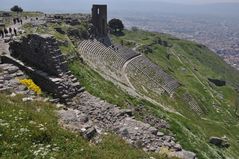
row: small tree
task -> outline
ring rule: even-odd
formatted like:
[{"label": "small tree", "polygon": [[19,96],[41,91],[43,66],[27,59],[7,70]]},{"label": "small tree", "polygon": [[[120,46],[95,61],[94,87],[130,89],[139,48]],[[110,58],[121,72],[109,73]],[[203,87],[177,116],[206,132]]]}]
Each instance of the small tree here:
[{"label": "small tree", "polygon": [[121,20],[119,19],[113,19],[109,21],[109,27],[115,32],[122,32],[122,31],[124,28],[124,26]]},{"label": "small tree", "polygon": [[16,5],[12,7],[11,10],[13,12],[17,12],[18,15],[19,12],[23,12],[23,9],[17,5]]}]

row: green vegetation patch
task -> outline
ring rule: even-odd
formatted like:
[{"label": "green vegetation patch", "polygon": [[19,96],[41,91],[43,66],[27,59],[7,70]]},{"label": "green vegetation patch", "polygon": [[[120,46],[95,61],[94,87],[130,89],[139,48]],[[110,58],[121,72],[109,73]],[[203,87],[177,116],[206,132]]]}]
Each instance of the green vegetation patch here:
[{"label": "green vegetation patch", "polygon": [[[122,43],[122,41],[133,41],[140,52],[143,46],[149,47],[150,51],[142,52],[146,56],[154,63],[160,66],[166,72],[175,78],[182,84],[173,97],[162,96],[157,98],[151,95],[149,96],[166,106],[172,106],[175,110],[183,115],[183,117],[170,113],[166,115],[171,124],[171,130],[176,134],[176,138],[182,143],[183,147],[196,152],[199,158],[225,158],[225,156],[233,158],[237,158],[239,152],[235,149],[239,149],[238,136],[234,131],[238,130],[238,117],[235,112],[238,111],[238,98],[239,96],[235,89],[239,81],[239,72],[224,62],[221,58],[204,46],[190,41],[178,39],[166,34],[156,33],[139,30],[138,29],[133,31],[125,30],[122,36],[110,35],[115,43]],[[227,149],[220,149],[212,145],[208,145],[208,141],[211,136],[217,136],[222,137],[224,135],[228,137],[230,141],[231,147]],[[184,101],[183,96],[185,93],[190,94],[196,102],[199,108],[203,111],[202,115],[196,114],[191,108],[190,104]],[[208,78],[222,79],[227,82],[226,86],[218,87],[208,81]],[[154,112],[158,112],[156,108]],[[134,80],[130,80],[134,83]]]},{"label": "green vegetation patch", "polygon": [[94,95],[103,99],[110,103],[115,104],[123,108],[127,108],[129,106],[135,106],[141,104],[139,100],[135,98],[130,96],[111,82],[106,80],[96,72],[91,69],[90,67],[85,64],[83,64],[79,61],[75,61],[70,64],[70,69],[79,80],[81,83],[86,89],[88,91],[93,95]]},{"label": "green vegetation patch", "polygon": [[22,158],[66,158],[99,159],[133,159],[148,158],[152,156],[158,159],[167,158],[161,156],[158,154],[147,154],[141,150],[136,149],[126,143],[120,138],[113,135],[108,135],[104,136],[102,142],[97,145],[91,144],[80,136],[79,134],[70,132],[60,127],[55,111],[56,111],[55,106],[51,104],[43,102],[21,102],[21,95],[13,98],[0,94],[0,146],[0,158],[15,158],[13,159]]}]

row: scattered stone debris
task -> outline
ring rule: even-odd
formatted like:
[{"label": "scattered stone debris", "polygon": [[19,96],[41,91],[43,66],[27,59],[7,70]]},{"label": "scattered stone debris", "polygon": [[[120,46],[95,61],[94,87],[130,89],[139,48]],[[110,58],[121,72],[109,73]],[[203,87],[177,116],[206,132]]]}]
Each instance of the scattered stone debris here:
[{"label": "scattered stone debris", "polygon": [[35,93],[27,89],[27,87],[21,84],[19,80],[22,79],[27,78],[27,76],[17,67],[11,64],[0,64],[0,92],[4,92],[3,91],[7,92],[12,93],[11,96],[15,96],[17,94],[22,94],[27,96],[31,95],[35,95],[33,94]]},{"label": "scattered stone debris", "polygon": [[22,101],[25,102],[33,101],[34,99],[31,97],[25,97],[27,98],[22,98]]},{"label": "scattered stone debris", "polygon": [[187,159],[193,159],[197,157],[194,153],[183,150],[180,144],[176,142],[174,137],[167,135],[160,131],[160,129],[153,127],[149,124],[136,120],[134,118],[131,111],[127,109],[119,109],[117,106],[110,104],[95,97],[86,92],[83,92],[74,98],[75,103],[76,107],[74,109],[62,110],[59,111],[59,115],[61,120],[61,124],[65,127],[74,131],[80,132],[83,136],[89,140],[106,132],[112,132],[117,134],[130,144],[134,145],[135,147],[140,148],[148,152],[160,152],[161,148],[165,147],[169,149],[171,153],[170,155],[179,157]]},{"label": "scattered stone debris", "polygon": [[148,110],[144,108],[145,107],[141,105],[134,109],[134,113],[141,118],[142,118],[142,120],[146,123],[147,123],[154,127],[158,129],[169,129],[169,125],[167,121],[163,119],[156,117],[153,115],[151,114],[153,113],[148,112]]},{"label": "scattered stone debris", "polygon": [[217,146],[218,147],[222,148],[226,148],[230,147],[230,145],[227,138],[225,137],[219,138],[221,137],[216,137],[212,136],[214,137],[210,137],[209,142],[210,143]]},{"label": "scattered stone debris", "polygon": [[214,79],[208,78],[208,80],[217,86],[222,87],[220,86],[225,86],[226,85],[226,81],[217,79]]},{"label": "scattered stone debris", "polygon": [[97,132],[93,125],[92,121],[90,121],[86,115],[81,113],[81,112],[77,110],[67,109],[65,110],[63,109],[58,112],[61,120],[60,124],[64,127],[73,131],[80,132],[86,139],[90,140],[94,137],[96,136]]},{"label": "scattered stone debris", "polygon": [[65,34],[65,31],[61,30],[63,29],[59,27],[56,27],[55,30],[61,34]]}]

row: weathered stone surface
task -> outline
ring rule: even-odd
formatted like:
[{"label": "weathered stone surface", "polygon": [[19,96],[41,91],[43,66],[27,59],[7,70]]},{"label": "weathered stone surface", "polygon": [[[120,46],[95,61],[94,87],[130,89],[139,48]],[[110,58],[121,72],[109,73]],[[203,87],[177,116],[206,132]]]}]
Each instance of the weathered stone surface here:
[{"label": "weathered stone surface", "polygon": [[25,97],[27,98],[22,98],[22,101],[25,102],[33,101],[34,99],[31,97]]},{"label": "weathered stone surface", "polygon": [[89,120],[90,119],[86,116],[88,115],[82,114],[78,114],[78,120],[82,123],[87,123]]},{"label": "weathered stone surface", "polygon": [[215,145],[219,147],[226,148],[228,148],[230,145],[227,140],[227,138],[214,137],[210,137],[209,142],[210,143]]},{"label": "weathered stone surface", "polygon": [[[42,88],[42,90],[52,94],[54,98],[59,98],[61,102],[71,105],[72,103],[71,99],[77,94],[84,91],[77,79],[72,74],[68,69],[66,59],[61,52],[59,48],[59,44],[53,36],[45,35],[31,34],[26,37],[22,37],[20,41],[14,41],[10,43],[11,55],[17,59],[5,56],[1,58],[7,63],[13,63],[18,66],[22,69],[32,78],[34,82]],[[7,69],[12,73],[16,73],[15,75],[19,76],[21,74],[16,72],[14,68]],[[12,78],[7,75],[3,77],[6,80],[10,80],[8,79]],[[19,59],[22,62],[18,62]]]},{"label": "weathered stone surface", "polygon": [[65,34],[65,31],[61,30],[63,29],[59,27],[56,27],[55,30],[60,33],[63,34]]},{"label": "weathered stone surface", "polygon": [[157,132],[157,136],[162,137],[164,136],[164,133],[160,132]]},{"label": "weathered stone surface", "polygon": [[133,116],[133,114],[132,110],[128,109],[121,109],[120,112],[119,116],[128,115],[129,116]]},{"label": "weathered stone surface", "polygon": [[141,117],[142,117],[142,118],[144,122],[149,124],[154,127],[158,129],[167,129],[169,128],[169,124],[163,119],[161,119],[152,115],[151,113],[147,112],[147,110],[143,107],[145,106],[139,106],[136,108],[135,109],[134,113]]},{"label": "weathered stone surface", "polygon": [[182,151],[178,151],[171,154],[171,156],[172,156],[184,159],[196,159],[196,154],[192,152],[183,150]]},{"label": "weathered stone surface", "polygon": [[180,144],[176,144],[175,143],[174,148],[176,151],[181,151],[182,150],[182,146]]},{"label": "weathered stone surface", "polygon": [[96,129],[93,127],[92,127],[88,129],[84,132],[84,137],[89,140],[91,140],[97,133]]},{"label": "weathered stone surface", "polygon": [[214,79],[208,78],[209,81],[213,83],[217,86],[225,86],[226,85],[226,81],[217,79]]},{"label": "weathered stone surface", "polygon": [[32,96],[30,95],[34,92],[27,90],[26,86],[22,85],[19,80],[27,78],[19,68],[11,64],[0,64],[0,92],[6,91],[10,93],[10,92],[16,94],[22,94],[26,96]]},{"label": "weathered stone surface", "polygon": [[160,132],[161,128],[157,128],[153,127],[149,124],[134,119],[132,115],[132,111],[125,109],[120,109],[113,105],[99,99],[85,92],[74,98],[75,103],[76,107],[72,110],[63,110],[63,112],[69,111],[74,117],[74,121],[64,122],[65,117],[71,119],[71,116],[65,115],[62,120],[64,126],[77,131],[81,133],[85,137],[90,140],[99,134],[106,132],[113,132],[117,134],[130,144],[134,145],[135,147],[144,149],[146,151],[159,152],[161,147],[166,147],[172,151],[172,156],[178,156],[182,158],[191,159],[195,159],[195,154],[187,151],[183,150],[180,144],[176,142],[174,137],[165,134]]},{"label": "weathered stone surface", "polygon": [[[20,41],[14,41],[10,43],[10,47],[11,55],[12,56],[26,63],[27,65],[32,66],[49,74],[49,75],[53,75],[58,76],[59,73],[68,71],[67,70],[67,65],[63,64],[61,64],[64,60],[64,58],[56,61],[55,61],[51,59],[55,57],[61,55],[56,39],[49,35],[47,35],[31,34],[26,37],[22,37]],[[56,67],[59,66],[59,68]]]},{"label": "weathered stone surface", "polygon": [[75,111],[71,110],[66,111],[64,110],[60,110],[58,113],[61,119],[66,123],[74,122],[78,120],[77,117],[77,115]]}]

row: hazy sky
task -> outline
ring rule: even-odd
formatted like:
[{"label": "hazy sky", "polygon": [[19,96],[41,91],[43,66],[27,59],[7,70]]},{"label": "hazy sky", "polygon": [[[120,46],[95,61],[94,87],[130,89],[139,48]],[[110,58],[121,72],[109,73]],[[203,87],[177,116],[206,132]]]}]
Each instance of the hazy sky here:
[{"label": "hazy sky", "polygon": [[190,4],[198,4],[213,3],[226,3],[235,2],[239,2],[239,0],[162,0],[160,1],[171,2],[177,3]]},{"label": "hazy sky", "polygon": [[[155,4],[157,3],[156,7],[159,6],[163,6],[158,3],[161,2],[166,2],[182,4],[192,4],[196,5],[201,4],[215,3],[219,3],[238,2],[239,5],[239,0],[0,0],[0,10],[9,10],[12,6],[16,4],[20,6],[25,10],[35,10],[47,12],[56,12],[60,11],[67,12],[90,12],[91,6],[94,3],[104,4],[108,4],[109,8],[109,10],[122,10],[128,7],[128,9],[133,8],[132,7],[136,8],[138,7],[142,9],[144,9],[146,2],[149,7],[150,5],[154,7],[154,2]],[[134,7],[135,4],[137,4],[137,7]]]}]

